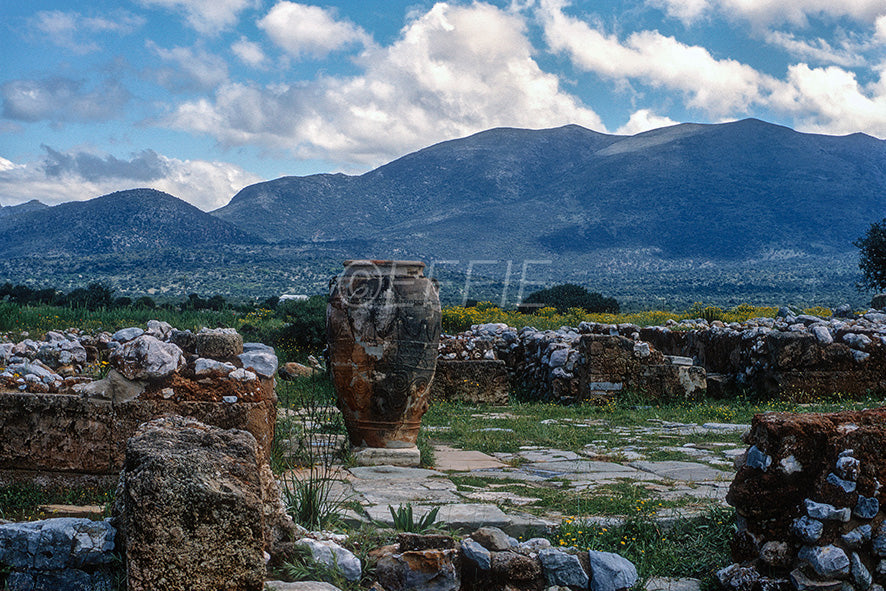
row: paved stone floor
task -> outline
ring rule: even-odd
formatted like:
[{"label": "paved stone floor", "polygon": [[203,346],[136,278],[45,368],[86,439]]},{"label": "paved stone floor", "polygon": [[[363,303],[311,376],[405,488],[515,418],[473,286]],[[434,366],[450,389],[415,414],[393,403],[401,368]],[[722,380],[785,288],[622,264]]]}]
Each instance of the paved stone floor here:
[{"label": "paved stone floor", "polygon": [[[338,471],[338,495],[358,503],[362,510],[348,512],[347,520],[392,523],[391,510],[409,503],[419,517],[436,505],[440,507],[438,519],[456,528],[471,529],[485,525],[497,526],[516,536],[535,528],[553,527],[565,516],[555,504],[542,504],[532,491],[545,487],[585,494],[613,494],[613,485],[628,483],[636,486],[647,497],[671,506],[659,512],[659,517],[668,518],[704,510],[712,506],[722,505],[734,474],[733,461],[745,451],[738,437],[749,425],[709,423],[703,425],[650,421],[647,427],[611,427],[608,438],[588,446],[579,452],[534,446],[525,447],[514,453],[485,454],[479,451],[443,445],[435,446],[435,470],[386,466],[355,467]],[[618,519],[618,515],[590,516],[608,524]],[[683,445],[673,446],[674,439],[684,441]],[[681,459],[653,459],[662,456]],[[684,442],[696,436],[697,442]]]}]

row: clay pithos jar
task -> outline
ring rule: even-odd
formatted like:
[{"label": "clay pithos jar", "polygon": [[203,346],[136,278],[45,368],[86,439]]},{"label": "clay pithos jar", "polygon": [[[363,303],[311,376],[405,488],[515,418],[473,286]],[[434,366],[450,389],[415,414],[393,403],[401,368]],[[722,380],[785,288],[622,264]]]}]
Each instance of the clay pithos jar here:
[{"label": "clay pithos jar", "polygon": [[345,271],[330,282],[330,295],[327,311],[327,335],[329,346],[329,364],[339,407],[343,414],[351,445],[355,447],[402,448],[415,446],[421,419],[428,407],[428,397],[435,369],[441,327],[441,312],[436,281],[423,276],[424,263],[413,261],[352,260],[344,263]]}]

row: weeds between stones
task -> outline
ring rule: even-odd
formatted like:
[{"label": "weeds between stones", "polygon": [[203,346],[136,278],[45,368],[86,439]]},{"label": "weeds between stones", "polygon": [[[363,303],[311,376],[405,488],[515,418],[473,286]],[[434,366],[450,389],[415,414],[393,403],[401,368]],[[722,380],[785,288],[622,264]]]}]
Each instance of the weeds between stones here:
[{"label": "weeds between stones", "polygon": [[398,531],[412,533],[417,533],[421,534],[433,529],[441,524],[436,520],[440,507],[434,507],[421,518],[416,519],[413,512],[412,504],[408,504],[399,506],[396,510],[391,506],[389,510],[393,520],[394,529]]},{"label": "weeds between stones", "polygon": [[281,570],[286,579],[292,581],[322,581],[330,583],[340,588],[345,588],[348,582],[338,565],[333,566],[319,562],[313,559],[311,552],[308,547],[296,546],[290,556],[291,560],[283,564]]},{"label": "weeds between stones", "polygon": [[272,453],[272,468],[282,473],[281,482],[284,499],[290,514],[297,523],[309,529],[320,529],[339,524],[342,512],[346,509],[347,500],[337,487],[336,466],[346,460],[348,448],[341,415],[331,402],[335,399],[326,376],[314,376],[278,384],[279,407],[283,416],[278,422]]},{"label": "weeds between stones", "polygon": [[583,550],[595,550],[618,553],[635,564],[641,581],[653,576],[700,578],[705,589],[716,589],[715,571],[729,563],[729,545],[735,531],[734,510],[714,507],[706,515],[674,522],[669,528],[654,520],[650,508],[641,508],[638,514],[626,520],[622,525],[606,526],[591,523],[579,519],[567,518],[550,538],[556,547],[573,547]]}]

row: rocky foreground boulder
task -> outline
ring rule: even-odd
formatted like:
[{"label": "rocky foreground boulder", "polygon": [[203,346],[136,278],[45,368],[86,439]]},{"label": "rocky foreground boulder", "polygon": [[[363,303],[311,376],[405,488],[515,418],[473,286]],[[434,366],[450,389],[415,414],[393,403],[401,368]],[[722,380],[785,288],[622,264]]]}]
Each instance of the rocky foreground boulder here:
[{"label": "rocky foreground boulder", "polygon": [[188,418],[170,415],[145,423],[128,442],[125,468],[121,477],[123,516],[125,526],[128,590],[133,591],[167,589],[260,591],[265,577],[263,491],[255,437],[245,431],[217,429]]}]

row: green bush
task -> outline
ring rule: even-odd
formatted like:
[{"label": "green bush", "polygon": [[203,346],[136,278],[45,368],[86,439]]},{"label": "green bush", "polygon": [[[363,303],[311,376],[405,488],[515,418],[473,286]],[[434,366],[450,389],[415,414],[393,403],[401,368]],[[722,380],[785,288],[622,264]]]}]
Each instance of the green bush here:
[{"label": "green bush", "polygon": [[279,330],[274,340],[274,345],[279,352],[283,352],[288,359],[300,359],[309,354],[319,352],[326,346],[326,315],[327,297],[323,295],[315,295],[304,301],[285,300],[277,305],[277,315],[287,323]]},{"label": "green bush", "polygon": [[864,236],[857,239],[853,243],[859,250],[859,267],[862,272],[863,277],[857,286],[860,290],[870,289],[875,290],[886,290],[886,218],[878,222],[872,223]]},{"label": "green bush", "polygon": [[605,297],[596,292],[589,292],[586,288],[573,284],[564,284],[534,292],[524,299],[518,309],[521,313],[530,314],[539,309],[548,307],[556,309],[558,313],[562,314],[573,308],[580,309],[590,313],[619,313],[619,303],[613,298]]}]

